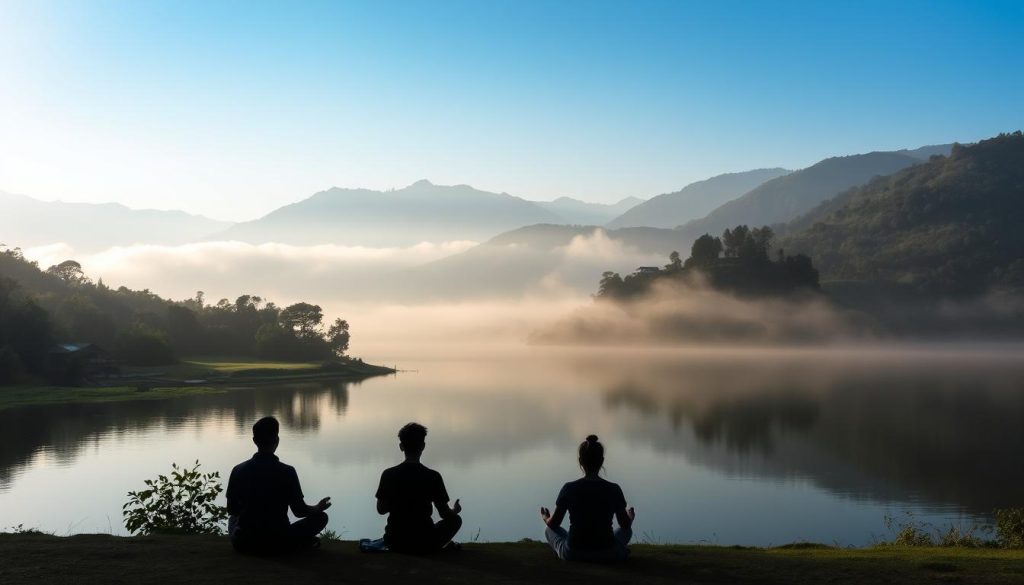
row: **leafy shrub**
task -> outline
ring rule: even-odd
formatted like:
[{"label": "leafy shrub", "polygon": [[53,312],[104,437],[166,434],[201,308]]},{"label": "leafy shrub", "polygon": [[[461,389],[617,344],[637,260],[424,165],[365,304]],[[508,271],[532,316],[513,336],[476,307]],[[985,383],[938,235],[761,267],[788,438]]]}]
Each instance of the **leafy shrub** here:
[{"label": "leafy shrub", "polygon": [[908,523],[899,526],[891,543],[888,543],[897,546],[922,546],[927,547],[936,546],[930,534],[922,527]]},{"label": "leafy shrub", "polygon": [[126,527],[130,533],[144,535],[155,533],[224,534],[224,523],[228,515],[227,509],[215,504],[215,499],[223,490],[219,480],[219,472],[199,473],[200,464],[197,460],[191,469],[172,464],[172,471],[169,476],[160,474],[156,480],[144,480],[148,489],[128,492],[129,500],[122,506]]},{"label": "leafy shrub", "polygon": [[1024,508],[995,509],[997,541],[1000,545],[1007,548],[1024,548]]}]

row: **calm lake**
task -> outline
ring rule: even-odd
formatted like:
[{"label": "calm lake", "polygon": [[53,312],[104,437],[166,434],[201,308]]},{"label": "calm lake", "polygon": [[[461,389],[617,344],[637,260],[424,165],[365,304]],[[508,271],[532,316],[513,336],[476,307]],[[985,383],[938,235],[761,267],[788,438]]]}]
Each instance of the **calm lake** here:
[{"label": "calm lake", "polygon": [[353,383],[337,382],[251,388],[221,394],[164,401],[39,407],[0,411],[0,528],[22,525],[59,533],[100,532],[125,533],[120,512],[126,493],[177,463],[202,462],[204,469],[226,475],[234,464],[251,456],[250,425],[260,416],[274,414],[282,421],[281,459],[297,467],[307,501],[332,496],[331,527],[347,538],[380,537],[385,520],[375,513],[373,496],[381,470],[400,461],[395,434],[403,423],[416,420],[430,428],[424,462],[442,472],[450,494],[465,506],[462,540],[513,540],[542,537],[537,508],[552,505],[562,483],[578,476],[574,448],[588,433],[598,434],[607,447],[606,477],[621,484],[629,502],[637,508],[636,538],[640,541],[766,545],[805,540],[858,546],[888,536],[884,519],[912,513],[915,519],[940,525],[982,523],[996,507],[1024,506],[1024,366],[1020,346],[979,348],[816,350],[573,350],[526,348],[463,357],[398,361],[407,372]]}]

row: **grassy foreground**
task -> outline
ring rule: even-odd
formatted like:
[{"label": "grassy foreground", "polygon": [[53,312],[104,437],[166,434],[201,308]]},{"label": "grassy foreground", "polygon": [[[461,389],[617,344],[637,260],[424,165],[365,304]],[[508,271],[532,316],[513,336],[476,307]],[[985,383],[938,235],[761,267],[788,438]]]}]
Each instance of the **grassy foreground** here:
[{"label": "grassy foreground", "polygon": [[623,565],[603,566],[562,563],[541,542],[469,544],[460,552],[421,558],[393,554],[361,555],[353,542],[326,542],[319,551],[278,558],[254,558],[235,554],[224,537],[168,536],[130,538],[95,535],[60,537],[35,534],[0,534],[0,582],[10,585],[25,583],[245,583],[251,585],[286,583],[388,584],[393,583],[476,585],[523,583],[577,583],[595,585],[606,583],[809,583],[898,583],[902,584],[935,583],[1005,584],[1024,582],[1024,550],[897,548],[837,549],[820,547],[746,548],[639,545],[632,547],[632,558]]}]

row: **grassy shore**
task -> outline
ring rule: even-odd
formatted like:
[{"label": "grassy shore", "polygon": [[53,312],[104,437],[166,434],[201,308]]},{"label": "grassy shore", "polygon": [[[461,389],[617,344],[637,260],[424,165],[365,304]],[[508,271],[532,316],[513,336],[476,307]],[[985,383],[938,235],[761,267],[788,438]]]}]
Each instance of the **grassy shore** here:
[{"label": "grassy shore", "polygon": [[197,358],[185,359],[174,365],[147,367],[125,367],[123,374],[147,378],[174,379],[206,379],[218,381],[228,381],[244,378],[248,381],[256,378],[305,377],[321,376],[350,377],[362,377],[392,373],[394,369],[360,362],[340,362],[327,365],[321,362],[284,362],[225,357],[227,358]]},{"label": "grassy shore", "polygon": [[310,381],[320,379],[358,379],[393,373],[393,369],[360,362],[327,364],[303,362],[272,362],[228,358],[224,359],[188,359],[169,366],[124,368],[124,377],[109,379],[110,386],[69,387],[42,385],[0,386],[0,410],[22,406],[73,403],[108,402],[167,399],[192,395],[220,393],[258,384]]},{"label": "grassy shore", "polygon": [[561,563],[540,542],[467,544],[461,552],[421,558],[391,554],[361,555],[353,542],[326,542],[320,550],[281,558],[253,558],[234,554],[224,537],[162,536],[138,538],[86,535],[61,538],[34,534],[0,534],[0,582],[10,585],[26,583],[123,583],[132,585],[182,582],[193,583],[243,583],[254,585],[277,583],[322,583],[367,584],[414,583],[424,585],[436,583],[478,585],[522,583],[599,585],[605,583],[694,583],[923,584],[927,583],[1014,584],[1024,583],[1024,552],[989,549],[907,548],[834,549],[826,547],[738,548],[703,546],[634,545],[632,558],[623,565],[603,566]]}]

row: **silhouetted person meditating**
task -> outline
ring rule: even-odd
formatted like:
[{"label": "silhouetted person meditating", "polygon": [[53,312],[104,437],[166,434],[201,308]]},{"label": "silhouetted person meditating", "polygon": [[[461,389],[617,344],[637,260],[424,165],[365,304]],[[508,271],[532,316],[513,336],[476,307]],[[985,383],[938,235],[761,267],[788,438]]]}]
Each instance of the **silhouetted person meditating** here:
[{"label": "silhouetted person meditating", "polygon": [[[546,526],[545,535],[551,547],[560,559],[599,562],[612,562],[624,560],[628,555],[627,545],[631,538],[635,512],[632,507],[628,508],[621,488],[616,484],[603,479],[599,475],[604,463],[604,448],[595,435],[590,435],[578,448],[578,461],[585,474],[583,478],[565,484],[558,495],[553,513],[545,507],[541,507],[541,517]],[[567,511],[570,518],[570,528],[568,532],[560,526]],[[619,529],[612,530],[612,517],[618,521]]]},{"label": "silhouetted person meditating", "polygon": [[[383,471],[376,494],[378,514],[388,514],[384,542],[391,551],[419,554],[433,552],[454,545],[451,541],[463,523],[459,515],[462,509],[458,498],[450,508],[449,499],[441,474],[419,463],[424,448],[427,428],[417,423],[408,423],[398,432],[399,446],[405,456],[405,462]],[[435,524],[432,519],[432,507],[437,509],[441,519]]]},{"label": "silhouetted person meditating", "polygon": [[[279,423],[274,417],[265,417],[253,424],[253,440],[258,450],[252,458],[234,467],[230,476],[226,493],[229,515],[229,533],[233,546],[240,552],[262,554],[280,553],[312,548],[319,544],[316,535],[326,527],[329,518],[324,511],[331,506],[330,498],[324,498],[314,506],[306,505],[295,469],[281,462],[274,454],[279,444]],[[287,513],[289,507],[300,520],[290,523]]]}]

